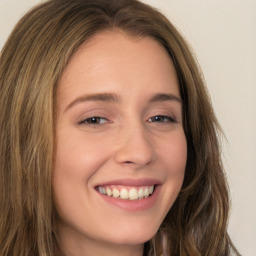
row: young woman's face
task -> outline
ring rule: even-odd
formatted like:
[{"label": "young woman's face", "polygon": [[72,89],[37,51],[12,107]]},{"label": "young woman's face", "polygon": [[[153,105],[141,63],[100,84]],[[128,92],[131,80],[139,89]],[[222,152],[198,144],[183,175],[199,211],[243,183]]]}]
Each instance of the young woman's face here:
[{"label": "young woman's face", "polygon": [[150,38],[134,38],[122,32],[111,31],[98,34],[80,48],[71,59],[59,82],[57,93],[56,161],[53,176],[55,204],[59,218],[58,225],[61,239],[70,244],[70,248],[77,248],[77,243],[88,248],[92,242],[113,245],[135,245],[142,244],[155,234],[167,213],[173,204],[182,186],[187,156],[187,146],[182,123],[182,104],[179,92],[177,77],[174,66],[165,49],[157,42]]}]

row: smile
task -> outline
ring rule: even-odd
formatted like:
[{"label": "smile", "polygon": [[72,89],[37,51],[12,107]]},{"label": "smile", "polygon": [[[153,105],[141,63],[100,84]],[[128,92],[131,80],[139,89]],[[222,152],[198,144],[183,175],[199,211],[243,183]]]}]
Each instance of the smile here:
[{"label": "smile", "polygon": [[143,198],[147,198],[153,194],[155,186],[154,185],[146,186],[139,186],[133,187],[129,186],[117,185],[111,185],[109,186],[99,186],[97,187],[97,191],[101,194],[105,195],[109,197],[126,200],[138,200]]}]

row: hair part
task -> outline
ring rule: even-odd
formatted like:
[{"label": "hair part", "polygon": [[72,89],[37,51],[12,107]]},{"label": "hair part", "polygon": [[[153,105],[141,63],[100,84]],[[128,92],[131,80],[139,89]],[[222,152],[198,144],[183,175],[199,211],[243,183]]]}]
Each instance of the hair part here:
[{"label": "hair part", "polygon": [[174,26],[161,14],[150,6],[134,0],[72,0],[50,0],[34,8],[24,16],[16,26],[2,50],[0,61],[0,142],[0,247],[4,256],[10,255],[17,256],[25,255],[52,256],[59,253],[55,223],[55,214],[51,178],[54,164],[55,130],[55,111],[56,91],[59,79],[69,60],[82,44],[98,33],[105,30],[121,30],[136,37],[150,37],[162,44],[169,54],[175,66],[179,80],[180,92],[183,102],[183,124],[188,146],[188,156],[184,182],[181,192],[166,217],[154,238],[145,244],[145,254],[181,255],[228,256],[231,248],[236,251],[231,242],[227,233],[227,225],[229,206],[229,196],[221,159],[218,135],[220,128],[214,114],[200,70],[188,45]]}]

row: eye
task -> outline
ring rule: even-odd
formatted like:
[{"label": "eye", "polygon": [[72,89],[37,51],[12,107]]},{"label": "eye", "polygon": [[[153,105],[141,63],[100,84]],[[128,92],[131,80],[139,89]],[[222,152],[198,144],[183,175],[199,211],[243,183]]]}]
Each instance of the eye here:
[{"label": "eye", "polygon": [[101,117],[94,116],[96,117],[91,117],[84,120],[80,122],[80,124],[84,124],[95,125],[101,125],[106,123],[109,121],[105,118]]},{"label": "eye", "polygon": [[175,123],[176,121],[173,117],[158,115],[160,116],[154,116],[150,118],[149,117],[149,122],[163,123],[168,122]]}]

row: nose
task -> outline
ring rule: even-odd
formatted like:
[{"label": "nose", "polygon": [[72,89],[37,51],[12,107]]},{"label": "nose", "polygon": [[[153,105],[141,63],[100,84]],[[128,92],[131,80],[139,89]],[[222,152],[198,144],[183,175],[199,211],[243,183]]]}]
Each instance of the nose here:
[{"label": "nose", "polygon": [[138,127],[133,129],[126,128],[126,131],[120,134],[120,138],[118,135],[120,141],[115,152],[114,159],[118,164],[133,165],[137,169],[142,168],[150,164],[155,160],[156,156],[152,141],[150,136],[146,130],[142,127]]}]

